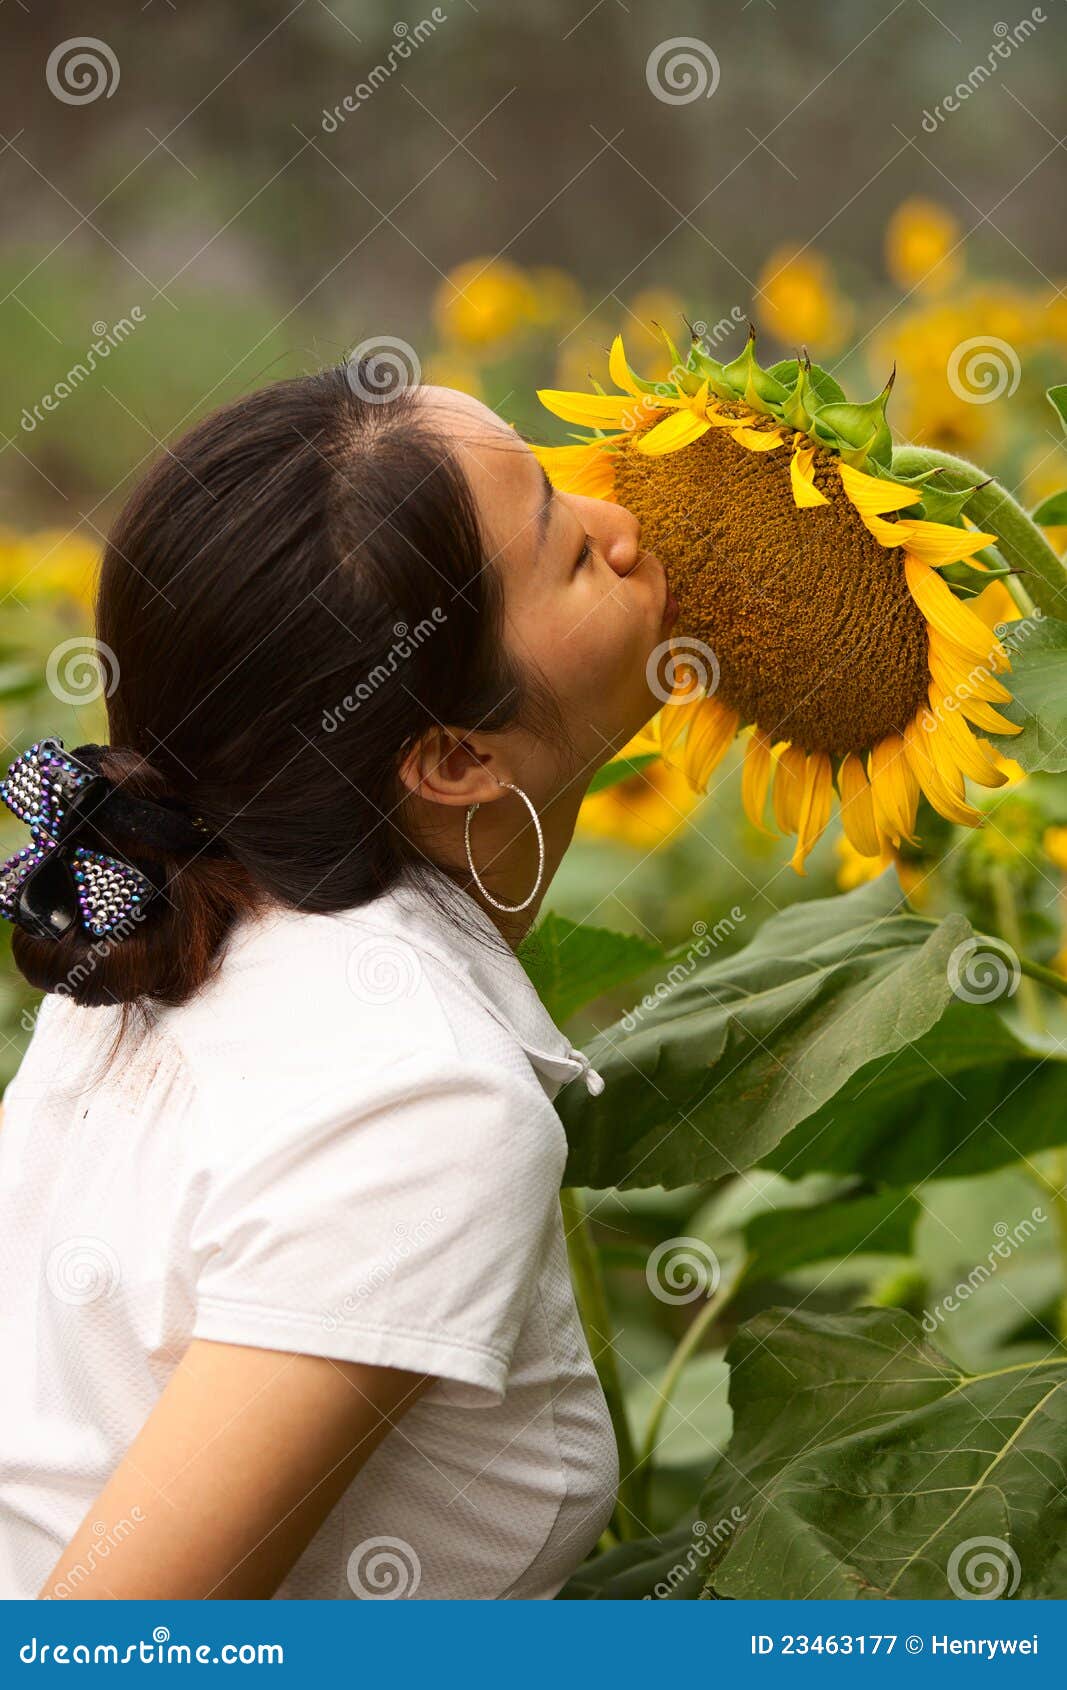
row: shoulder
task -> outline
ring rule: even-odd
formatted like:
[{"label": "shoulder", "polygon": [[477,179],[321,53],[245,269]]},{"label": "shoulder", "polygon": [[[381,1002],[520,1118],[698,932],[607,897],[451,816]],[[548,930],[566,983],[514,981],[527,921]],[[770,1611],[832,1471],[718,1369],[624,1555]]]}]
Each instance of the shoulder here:
[{"label": "shoulder", "polygon": [[275,909],[241,925],[230,938],[216,975],[187,1004],[160,1012],[159,1023],[180,1046],[192,1066],[207,1073],[236,1061],[270,1057],[276,1069],[290,1058],[306,1072],[311,1065],[325,1075],[331,1068],[359,1064],[379,1069],[416,1051],[447,1056],[457,1049],[449,1023],[417,952],[399,937],[362,927],[355,912],[324,915]]},{"label": "shoulder", "polygon": [[257,1122],[256,1135],[292,1131],[304,1123],[363,1120],[384,1111],[430,1133],[446,1112],[467,1146],[506,1121],[513,1149],[520,1152],[526,1134],[532,1154],[557,1158],[563,1147],[562,1128],[520,1046],[482,1004],[466,992],[432,946],[422,946],[419,928],[390,920],[389,900],[379,900],[363,909],[327,916],[275,910],[235,932],[216,976],[189,1004],[160,1013],[159,1030],[178,1047],[197,1088],[201,1115],[213,1135],[243,1133],[250,1118]]}]

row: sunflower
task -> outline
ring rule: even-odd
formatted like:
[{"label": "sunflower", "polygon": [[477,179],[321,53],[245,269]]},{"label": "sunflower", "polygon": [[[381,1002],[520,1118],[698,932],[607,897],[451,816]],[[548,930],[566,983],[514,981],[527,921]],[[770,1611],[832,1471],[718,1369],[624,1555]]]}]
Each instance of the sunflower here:
[{"label": "sunflower", "polygon": [[[858,854],[879,858],[903,842],[914,843],[919,795],[951,822],[977,827],[982,815],[966,798],[965,777],[990,788],[1006,783],[986,734],[1020,731],[995,708],[1012,697],[998,676],[1010,668],[1005,646],[960,595],[974,586],[944,575],[995,542],[995,535],[963,527],[962,509],[969,494],[941,490],[936,469],[907,480],[894,475],[886,406],[893,381],[867,404],[850,404],[832,377],[803,357],[764,370],[756,363],[753,329],[743,353],[730,364],[719,364],[696,340],[684,361],[670,340],[671,380],[652,384],[633,374],[619,336],[610,348],[609,373],[618,394],[541,391],[540,400],[554,415],[592,431],[572,445],[534,448],[551,480],[560,490],[619,500],[640,519],[645,537],[664,563],[681,609],[667,665],[673,687],[658,725],[661,751],[702,793],[737,733],[748,733],[741,789],[748,818],[764,831],[768,798],[779,830],[797,836],[791,864],[797,871],[828,823],[836,783],[844,832]],[[985,581],[980,563],[953,573]]]}]

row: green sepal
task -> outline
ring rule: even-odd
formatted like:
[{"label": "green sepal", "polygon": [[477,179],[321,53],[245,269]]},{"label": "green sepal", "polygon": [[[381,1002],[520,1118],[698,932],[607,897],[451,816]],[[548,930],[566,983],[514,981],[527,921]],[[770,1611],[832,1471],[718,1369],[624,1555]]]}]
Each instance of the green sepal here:
[{"label": "green sepal", "polygon": [[742,354],[723,369],[723,374],[734,390],[734,396],[739,397],[755,412],[769,416],[776,416],[789,391],[784,385],[758,364],[754,351],[756,332],[754,327],[750,327],[749,336]]},{"label": "green sepal", "polygon": [[701,382],[707,381],[711,392],[721,399],[735,400],[737,396],[726,376],[725,367],[705,352],[698,341],[694,338],[686,360],[686,371],[697,376]]},{"label": "green sepal", "polygon": [[964,508],[977,490],[977,485],[955,491],[935,483],[924,487],[922,494],[923,511],[925,519],[956,526],[962,526],[959,519]]},{"label": "green sepal", "polygon": [[[891,480],[902,486],[909,486],[915,489],[915,505],[907,507],[896,514],[901,517],[912,516],[927,516],[929,508],[927,501],[929,490],[927,484],[945,473],[939,466],[910,475],[903,475],[891,468],[881,472],[882,478]],[[974,489],[967,489],[966,496],[970,497]]]},{"label": "green sepal", "polygon": [[790,359],[774,365],[768,373],[777,381],[790,389],[780,407],[783,422],[796,429],[810,434],[815,414],[820,407],[835,403],[844,403],[846,399],[844,392],[832,376],[820,367],[805,360]]},{"label": "green sepal", "polygon": [[1067,488],[1048,497],[1037,506],[1031,514],[1031,520],[1043,526],[1052,526],[1067,525]]},{"label": "green sepal", "polygon": [[942,566],[938,572],[951,587],[961,589],[956,596],[966,601],[974,597],[993,581],[1009,576],[1012,572],[1000,553],[992,547],[987,547],[978,555],[984,559],[990,559],[990,567],[985,570],[974,567],[969,560],[961,560],[949,566]]},{"label": "green sepal", "polygon": [[813,420],[818,431],[828,430],[843,443],[842,457],[855,468],[864,469],[869,459],[882,470],[891,468],[893,446],[891,433],[886,418],[886,408],[895,377],[895,371],[880,394],[870,401],[861,404],[837,403],[820,406]]},{"label": "green sepal", "polygon": [[685,394],[691,398],[699,391],[701,379],[688,371],[686,363],[668,331],[660,324],[653,320],[653,325],[663,340],[671,360],[671,372],[673,379],[670,383],[653,384],[655,390],[661,395],[668,389]]},{"label": "green sepal", "polygon": [[853,445],[817,416],[814,420],[811,432],[812,438],[834,450],[844,462],[859,470],[869,472],[868,465],[877,436],[877,430],[871,433],[866,441],[858,445]]}]

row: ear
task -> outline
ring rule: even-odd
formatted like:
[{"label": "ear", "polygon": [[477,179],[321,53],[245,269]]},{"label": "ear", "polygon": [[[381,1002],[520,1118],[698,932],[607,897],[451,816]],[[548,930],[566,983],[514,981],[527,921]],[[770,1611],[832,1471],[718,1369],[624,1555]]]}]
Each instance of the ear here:
[{"label": "ear", "polygon": [[494,800],[501,796],[503,775],[497,776],[490,765],[495,761],[490,751],[481,748],[480,736],[458,734],[449,729],[437,726],[427,731],[402,761],[398,771],[402,784],[412,793],[432,802],[465,807]]}]

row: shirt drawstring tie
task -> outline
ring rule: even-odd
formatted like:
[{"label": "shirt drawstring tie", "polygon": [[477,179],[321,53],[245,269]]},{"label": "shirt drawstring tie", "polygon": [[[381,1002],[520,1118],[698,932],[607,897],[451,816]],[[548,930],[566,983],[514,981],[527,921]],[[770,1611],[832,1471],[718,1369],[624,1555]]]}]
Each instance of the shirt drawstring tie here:
[{"label": "shirt drawstring tie", "polygon": [[573,1048],[570,1052],[571,1058],[579,1063],[588,1093],[592,1096],[599,1096],[605,1089],[605,1082],[601,1074],[593,1068],[588,1057],[579,1050]]}]

